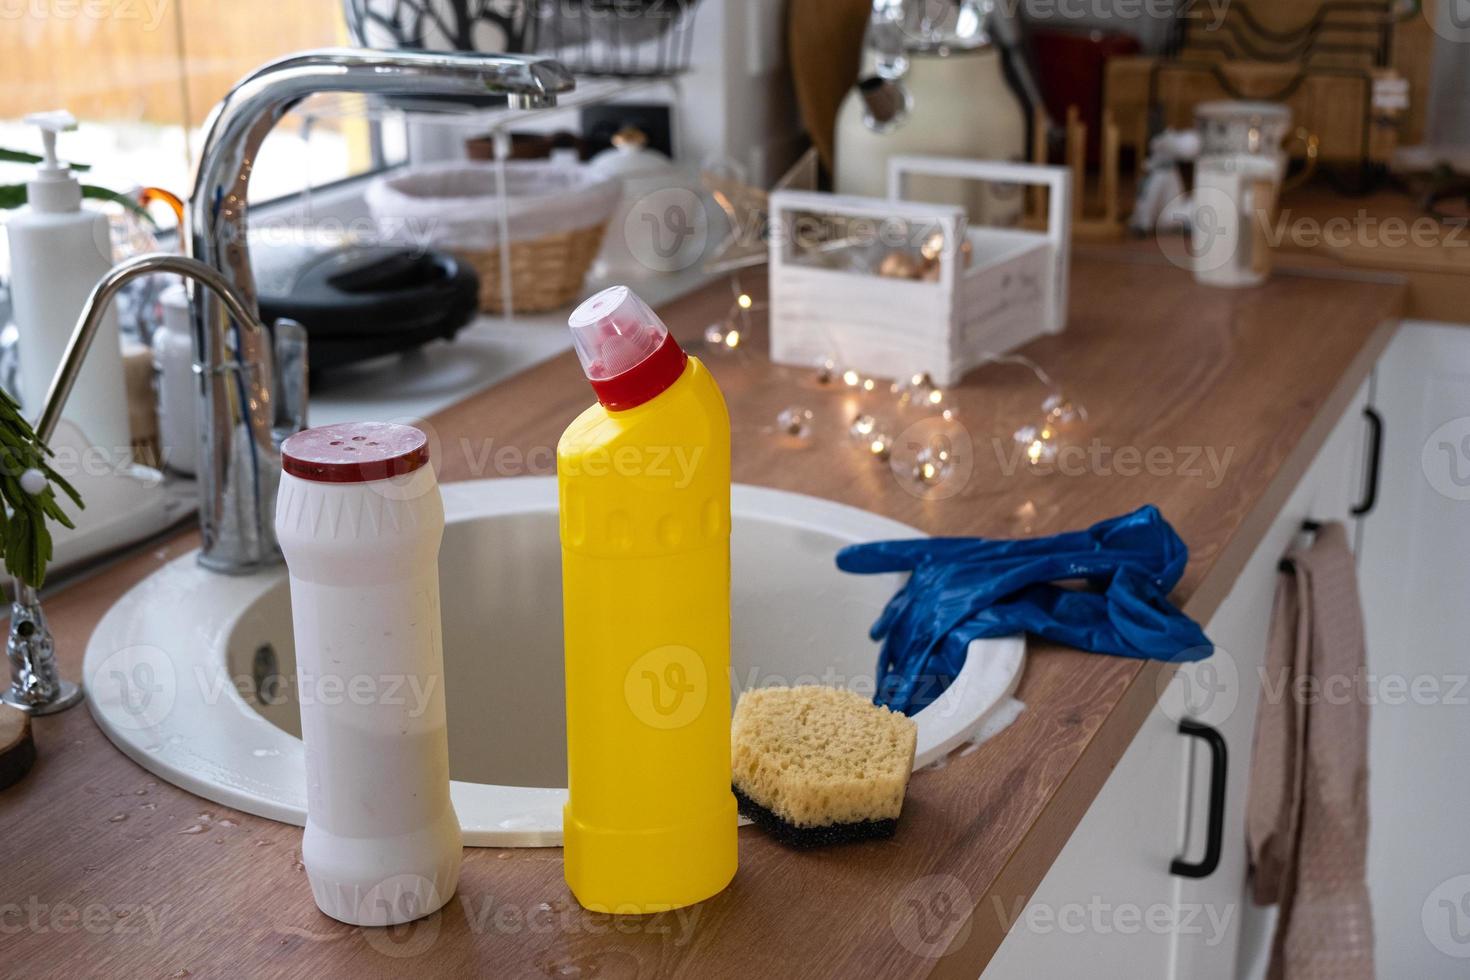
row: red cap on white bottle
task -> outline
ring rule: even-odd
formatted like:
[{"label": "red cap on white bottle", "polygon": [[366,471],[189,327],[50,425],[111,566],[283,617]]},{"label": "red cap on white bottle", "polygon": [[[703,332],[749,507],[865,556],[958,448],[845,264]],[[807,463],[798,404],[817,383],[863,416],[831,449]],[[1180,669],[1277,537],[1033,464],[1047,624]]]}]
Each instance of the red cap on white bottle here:
[{"label": "red cap on white bottle", "polygon": [[612,286],[587,299],[568,318],[575,349],[584,371],[600,402],[610,410],[626,410],[646,402],[673,384],[684,371],[688,357],[669,333],[666,326],[642,299],[625,286]]}]

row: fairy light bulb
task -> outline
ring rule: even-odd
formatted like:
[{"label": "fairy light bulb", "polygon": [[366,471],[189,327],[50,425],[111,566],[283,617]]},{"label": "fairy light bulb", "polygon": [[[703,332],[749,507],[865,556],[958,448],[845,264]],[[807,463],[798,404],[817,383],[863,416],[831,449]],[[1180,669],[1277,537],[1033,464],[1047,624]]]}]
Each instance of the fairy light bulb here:
[{"label": "fairy light bulb", "polygon": [[1056,427],[1064,427],[1078,420],[1086,420],[1087,414],[1084,407],[1069,400],[1060,392],[1054,392],[1043,401],[1042,408],[1046,415],[1046,419]]},{"label": "fairy light bulb", "polygon": [[742,342],[743,338],[740,330],[727,321],[724,323],[712,324],[707,327],[704,334],[704,339],[707,345],[718,350],[733,350],[738,348]]},{"label": "fairy light bulb", "polygon": [[867,443],[868,452],[878,460],[887,460],[890,454],[892,442],[890,437],[885,432],[875,431]]},{"label": "fairy light bulb", "polygon": [[1039,466],[1051,463],[1056,457],[1058,448],[1054,432],[1047,426],[1024,425],[1013,434],[1014,441],[1019,445],[1028,464],[1032,466]]},{"label": "fairy light bulb", "polygon": [[816,364],[816,379],[819,384],[826,385],[831,383],[838,374],[836,361],[831,358],[820,358]]},{"label": "fairy light bulb", "polygon": [[863,380],[860,374],[855,370],[849,368],[843,371],[841,376],[844,384],[849,387],[858,387]]},{"label": "fairy light bulb", "polygon": [[942,389],[937,386],[929,374],[921,372],[914,374],[897,386],[900,406],[905,408],[928,409],[938,408],[945,400],[945,395]]},{"label": "fairy light bulb", "polygon": [[943,482],[953,470],[953,462],[952,453],[946,441],[938,440],[919,450],[915,457],[912,473],[913,479],[920,484],[930,486]]},{"label": "fairy light bulb", "polygon": [[811,410],[801,406],[794,405],[783,409],[777,416],[776,423],[778,431],[784,435],[797,440],[805,441],[810,438],[814,414]]},{"label": "fairy light bulb", "polygon": [[742,293],[737,298],[736,302],[740,309],[744,310],[748,310],[752,308],[753,304],[752,298],[748,294]]},{"label": "fairy light bulb", "polygon": [[877,423],[875,418],[868,414],[859,414],[853,420],[850,427],[850,434],[860,442],[867,442],[877,430]]}]

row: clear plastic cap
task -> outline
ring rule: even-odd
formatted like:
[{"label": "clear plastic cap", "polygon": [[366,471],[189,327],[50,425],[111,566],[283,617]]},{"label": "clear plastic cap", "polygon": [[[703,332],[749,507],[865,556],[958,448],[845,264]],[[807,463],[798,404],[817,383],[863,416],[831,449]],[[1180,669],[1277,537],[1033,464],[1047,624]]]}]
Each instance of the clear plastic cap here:
[{"label": "clear plastic cap", "polygon": [[568,320],[577,354],[587,377],[594,382],[607,380],[622,374],[636,366],[658,351],[668,335],[668,328],[643,300],[626,286],[619,285],[604,289],[586,300],[573,311]]}]

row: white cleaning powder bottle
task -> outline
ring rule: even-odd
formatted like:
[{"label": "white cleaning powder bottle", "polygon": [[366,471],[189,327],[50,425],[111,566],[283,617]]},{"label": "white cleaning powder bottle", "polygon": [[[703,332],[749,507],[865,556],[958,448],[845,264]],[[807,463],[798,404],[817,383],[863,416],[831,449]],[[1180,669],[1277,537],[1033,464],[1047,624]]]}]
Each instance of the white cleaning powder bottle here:
[{"label": "white cleaning powder bottle", "polygon": [[[18,395],[29,418],[41,415],[47,393],[89,293],[114,264],[109,228],[105,215],[81,208],[82,186],[67,167],[56,160],[56,133],[75,128],[76,120],[64,111],[27,115],[26,121],[41,127],[45,158],[27,185],[27,207],[9,218],[6,224],[10,253],[13,314],[19,332],[20,388]],[[77,425],[91,445],[107,452],[109,462],[119,466],[131,460],[131,444],[117,314],[109,308],[78,377],[63,416]]]},{"label": "white cleaning powder bottle", "polygon": [[301,718],[307,770],[307,820],[301,853],[318,907],[330,917],[355,925],[380,926],[406,922],[437,910],[453,895],[458,881],[462,845],[460,827],[450,797],[437,561],[444,524],[443,507],[423,433],[413,427],[379,423],[347,423],[297,432],[282,445],[283,473],[277,503],[276,532],[289,569]]}]

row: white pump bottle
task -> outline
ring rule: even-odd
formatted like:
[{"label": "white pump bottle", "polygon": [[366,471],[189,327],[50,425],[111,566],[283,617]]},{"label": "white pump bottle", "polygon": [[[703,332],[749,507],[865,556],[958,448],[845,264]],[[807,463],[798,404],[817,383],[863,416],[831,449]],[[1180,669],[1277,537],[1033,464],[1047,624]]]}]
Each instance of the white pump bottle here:
[{"label": "white pump bottle", "polygon": [[[20,364],[18,396],[28,417],[35,418],[42,412],[48,389],[89,293],[114,263],[108,224],[105,215],[81,208],[82,185],[56,157],[56,134],[76,128],[76,120],[66,111],[27,115],[26,121],[41,128],[45,157],[27,186],[27,207],[7,219],[13,313],[19,332]],[[131,445],[119,334],[115,312],[109,311],[89,352],[62,417],[78,426],[90,445],[106,452],[111,465],[120,467],[131,459]]]}]

